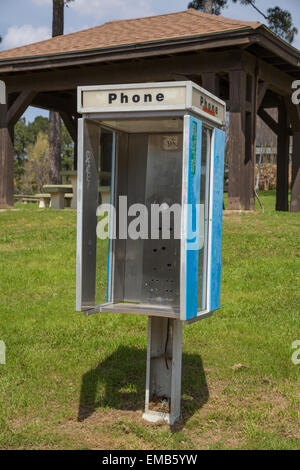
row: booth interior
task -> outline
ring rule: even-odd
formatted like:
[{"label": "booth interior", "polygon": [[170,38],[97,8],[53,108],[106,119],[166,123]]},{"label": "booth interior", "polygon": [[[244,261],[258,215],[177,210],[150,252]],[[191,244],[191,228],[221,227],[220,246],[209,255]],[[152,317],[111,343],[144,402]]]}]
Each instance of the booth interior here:
[{"label": "booth interior", "polygon": [[[103,240],[97,239],[98,250],[96,272],[96,301],[101,307],[101,312],[140,313],[178,318],[180,314],[181,230],[181,213],[183,174],[183,150],[184,116],[181,112],[174,116],[163,117],[158,116],[131,119],[127,116],[116,119],[89,118],[85,120],[85,135],[90,135],[86,141],[91,142],[99,136],[100,147],[99,156],[99,179],[104,169],[104,175],[111,174],[111,204],[115,214],[110,214],[107,231],[114,231],[114,235],[107,245],[107,249],[103,253]],[[201,154],[200,214],[198,214],[200,231],[199,237],[198,302],[199,311],[206,308],[206,290],[203,286],[207,277],[207,261],[205,257],[205,244],[208,240],[208,224],[204,222],[208,217],[208,204],[205,203],[209,193],[209,170],[211,147],[212,127],[208,124],[202,126]],[[107,304],[103,301],[103,266],[108,266],[107,293]],[[127,236],[132,223],[138,238]],[[135,204],[142,204],[148,211],[141,213]],[[151,212],[154,204],[157,208],[157,212]],[[98,220],[107,215],[105,211]],[[196,214],[193,214],[195,224]]]}]

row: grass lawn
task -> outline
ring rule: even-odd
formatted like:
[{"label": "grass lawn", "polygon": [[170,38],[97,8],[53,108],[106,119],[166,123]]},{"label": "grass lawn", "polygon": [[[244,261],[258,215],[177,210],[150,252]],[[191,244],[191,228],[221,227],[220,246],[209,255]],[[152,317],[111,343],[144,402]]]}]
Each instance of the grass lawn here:
[{"label": "grass lawn", "polygon": [[[144,397],[146,354],[146,318],[132,315],[97,315],[87,318],[74,311],[75,293],[75,261],[76,213],[71,211],[38,210],[35,205],[17,205],[17,210],[0,212],[0,339],[5,341],[7,348],[6,365],[0,365],[0,448],[83,449],[300,449],[300,366],[292,363],[292,342],[300,338],[300,214],[276,213],[274,209],[274,192],[260,193],[266,208],[264,215],[260,212],[224,215],[222,290],[222,308],[210,318],[184,328],[182,402],[183,419],[172,429],[163,424],[153,425],[142,421]],[[99,297],[105,300],[105,263],[98,277]]]}]

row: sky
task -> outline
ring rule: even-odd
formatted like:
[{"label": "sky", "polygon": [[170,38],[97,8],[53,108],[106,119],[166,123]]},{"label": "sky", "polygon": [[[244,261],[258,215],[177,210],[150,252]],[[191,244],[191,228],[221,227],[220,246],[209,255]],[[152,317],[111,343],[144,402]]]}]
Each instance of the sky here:
[{"label": "sky", "polygon": [[[75,0],[65,10],[65,34],[99,25],[112,20],[141,17],[180,11],[187,8],[189,0]],[[8,49],[50,38],[51,36],[52,10],[52,0],[0,0],[0,35],[2,39],[0,50]],[[278,6],[291,12],[295,26],[299,29],[299,33],[292,45],[300,49],[300,1],[296,0],[256,0],[256,5],[264,11],[271,7]],[[263,21],[263,17],[250,6],[244,6],[236,4],[229,0],[229,7],[222,11],[222,15],[234,19],[254,21]],[[36,115],[47,115],[47,113],[35,108],[29,107],[25,114],[26,120],[33,120]]]}]

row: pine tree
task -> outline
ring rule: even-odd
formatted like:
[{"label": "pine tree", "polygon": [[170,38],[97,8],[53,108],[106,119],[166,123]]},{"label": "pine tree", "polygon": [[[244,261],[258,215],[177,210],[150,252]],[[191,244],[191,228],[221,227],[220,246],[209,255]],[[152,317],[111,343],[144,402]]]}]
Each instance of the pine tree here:
[{"label": "pine tree", "polygon": [[[298,32],[297,28],[293,24],[291,13],[286,10],[284,10],[277,6],[269,9],[264,13],[256,4],[256,0],[231,0],[235,3],[239,3],[243,5],[250,5],[266,20],[270,29],[276,34],[287,41],[292,43]],[[194,8],[212,14],[219,15],[224,8],[228,5],[229,0],[193,0],[188,5],[189,8]]]},{"label": "pine tree", "polygon": [[[61,178],[60,174],[61,166],[61,121],[59,113],[50,110],[49,140],[50,144],[49,156],[50,162],[50,178],[51,184],[57,184],[61,183]],[[52,38],[64,34],[64,6],[74,0],[53,0],[52,34]]]}]

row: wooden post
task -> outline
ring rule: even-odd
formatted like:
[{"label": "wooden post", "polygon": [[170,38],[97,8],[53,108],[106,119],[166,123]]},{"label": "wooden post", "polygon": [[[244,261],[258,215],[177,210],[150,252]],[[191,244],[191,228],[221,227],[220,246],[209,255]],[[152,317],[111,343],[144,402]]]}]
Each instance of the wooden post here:
[{"label": "wooden post", "polygon": [[78,124],[78,120],[77,117],[73,117],[70,113],[64,111],[60,111],[59,113],[74,143],[74,158],[73,162],[74,170],[77,170],[77,153],[78,149],[77,147],[78,133],[77,128]]},{"label": "wooden post", "polygon": [[213,72],[206,72],[201,74],[202,80],[202,86],[203,88],[217,96],[219,96],[220,92],[220,82],[219,78],[217,74]]},{"label": "wooden post", "polygon": [[0,208],[8,208],[13,207],[14,201],[14,192],[13,179],[14,171],[13,158],[14,154],[13,143],[13,126],[8,126],[7,115],[8,112],[7,95],[4,82],[0,82],[0,155]]},{"label": "wooden post", "polygon": [[292,163],[292,174],[291,191],[290,212],[300,212],[300,110],[298,105],[293,104],[292,100],[290,96],[285,98],[285,102],[287,109],[288,114],[292,129],[293,140]]},{"label": "wooden post", "polygon": [[281,97],[279,101],[278,110],[278,126],[277,149],[277,173],[276,196],[276,211],[288,211],[289,206],[288,201],[289,179],[289,139],[290,141],[289,132],[289,123],[286,105],[283,97]]},{"label": "wooden post", "polygon": [[291,197],[291,201],[290,208],[291,212],[300,212],[300,133],[299,131],[293,134],[293,142],[292,165],[292,178]]},{"label": "wooden post", "polygon": [[237,70],[230,73],[230,109],[229,132],[229,174],[228,197],[228,209],[233,210],[254,210],[254,166],[253,157],[254,153],[253,149],[254,141],[254,137],[253,132],[256,115],[253,111],[253,77],[248,76],[244,70]]}]

